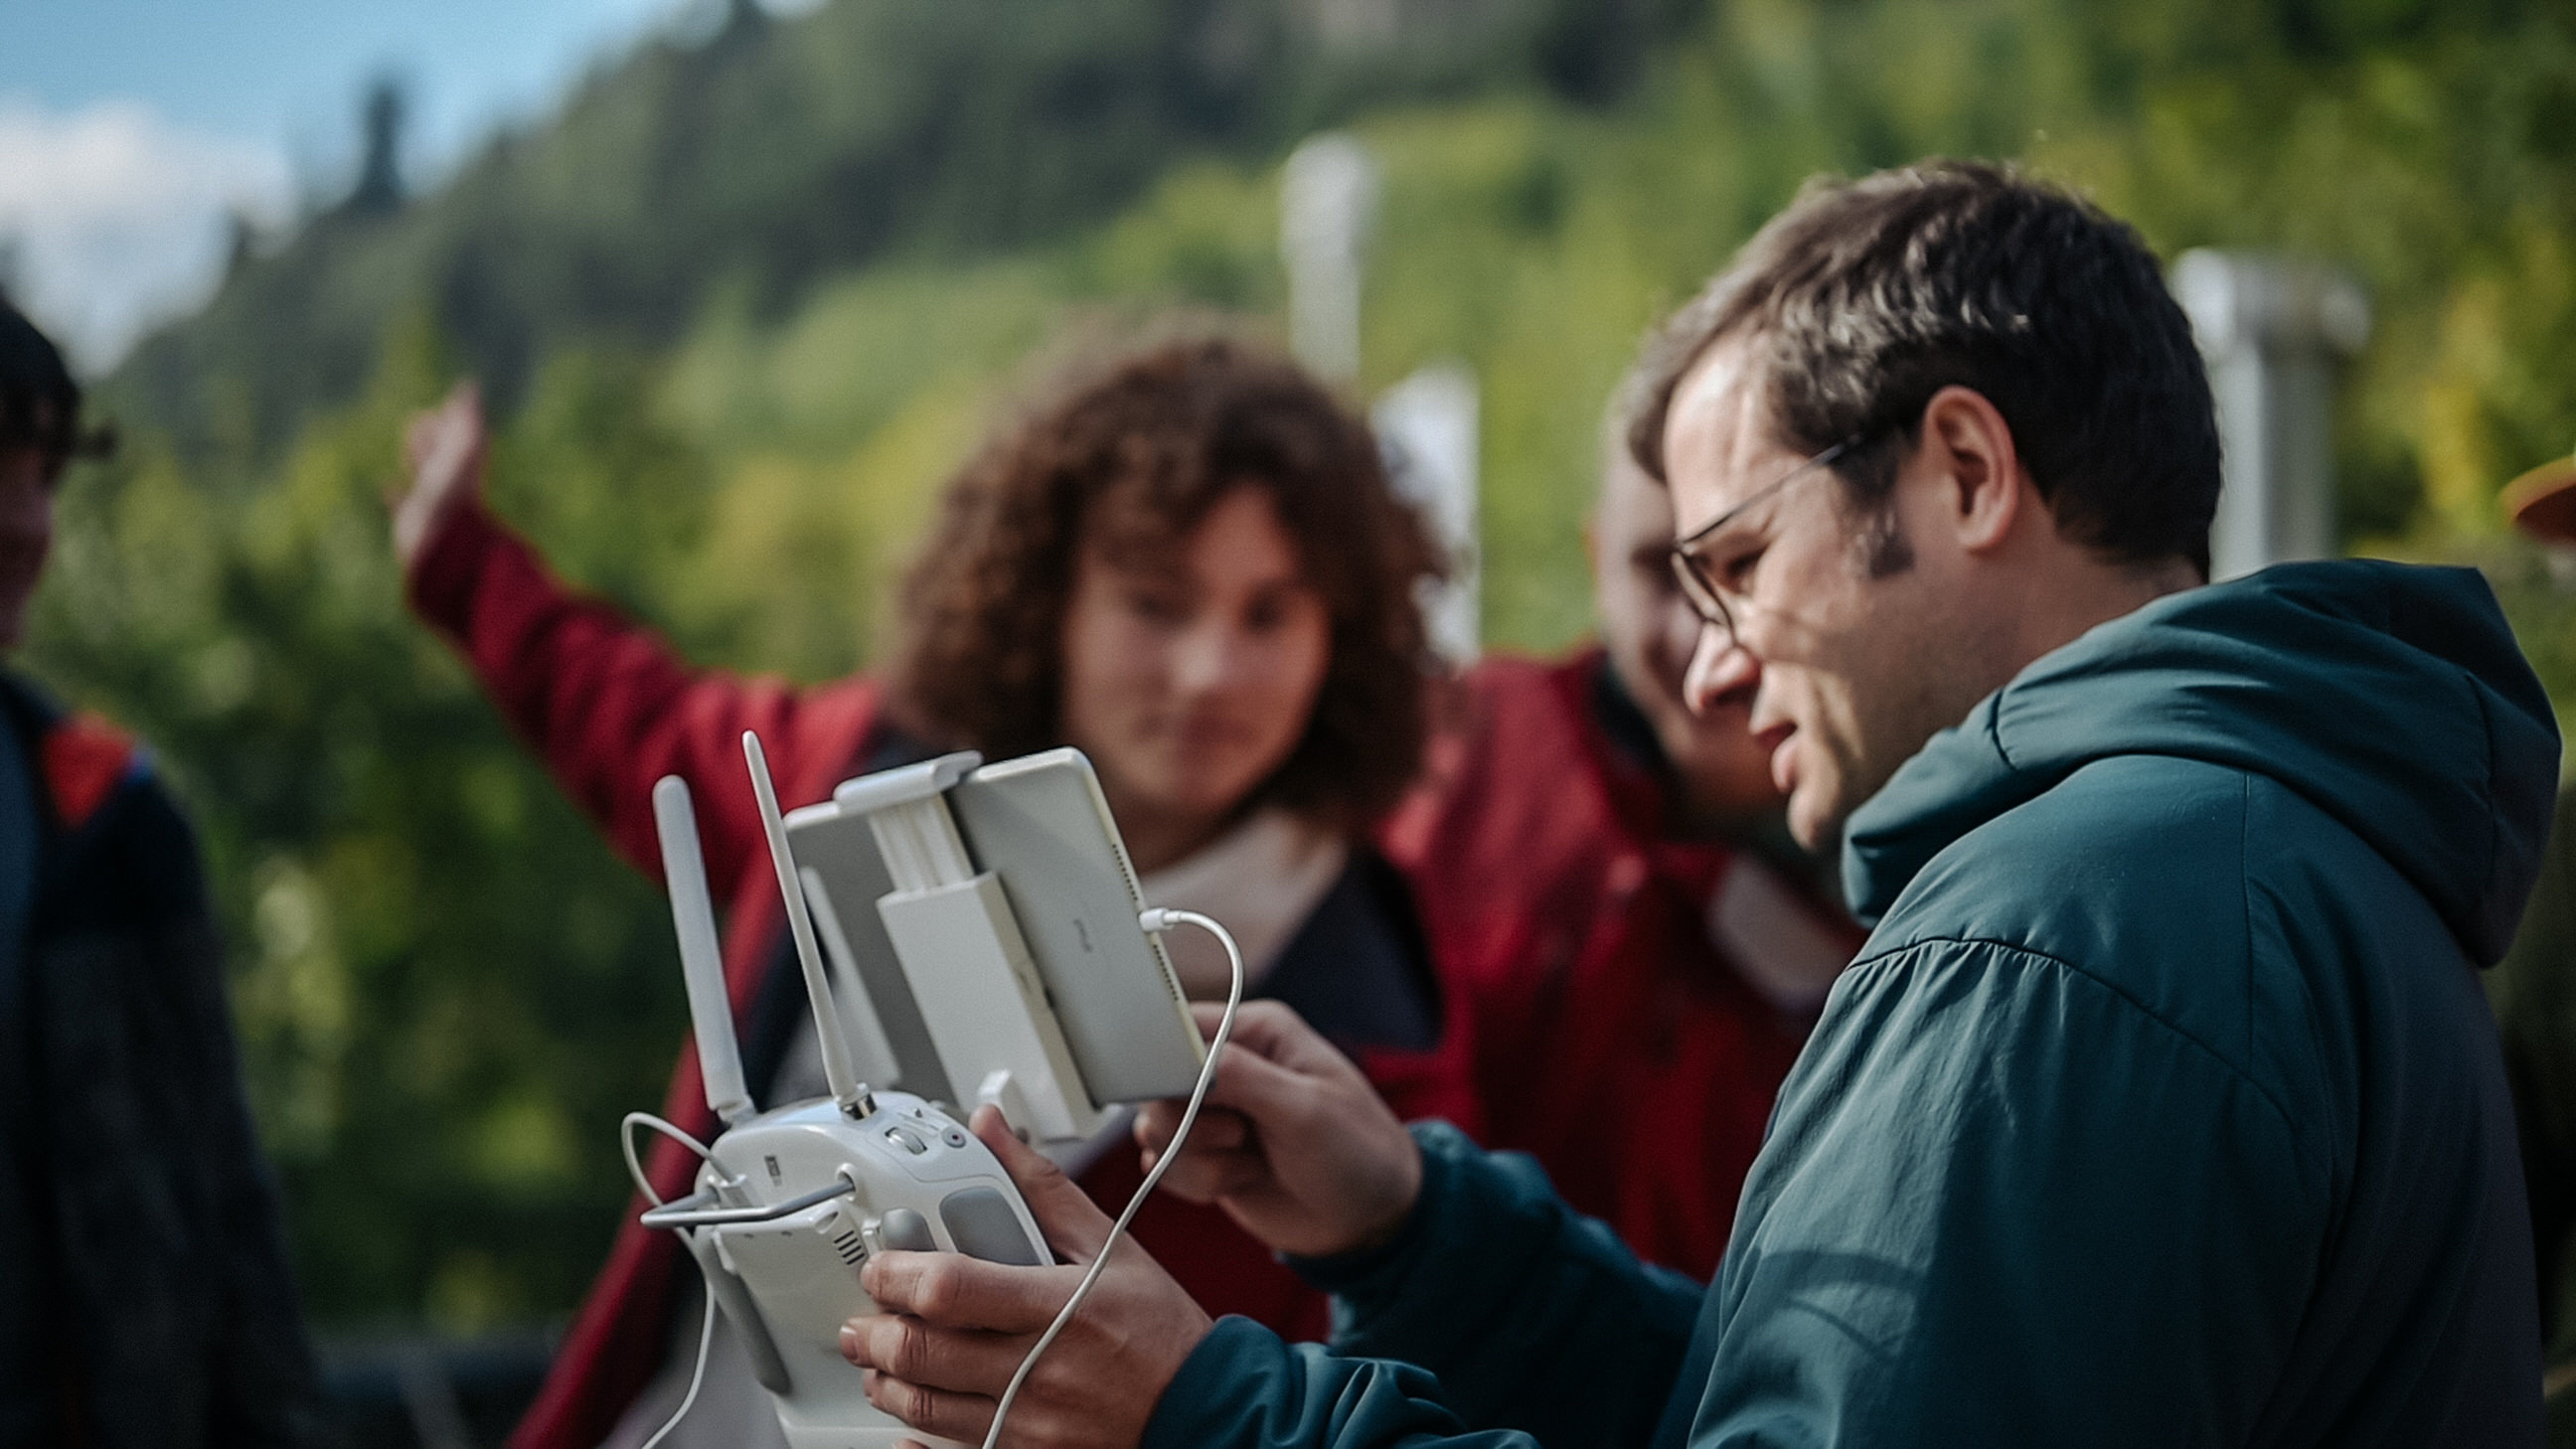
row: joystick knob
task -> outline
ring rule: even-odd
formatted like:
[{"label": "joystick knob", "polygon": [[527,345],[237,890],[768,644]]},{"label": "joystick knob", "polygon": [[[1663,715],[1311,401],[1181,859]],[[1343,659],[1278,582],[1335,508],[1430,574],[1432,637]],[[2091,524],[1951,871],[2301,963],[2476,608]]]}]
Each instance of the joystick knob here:
[{"label": "joystick knob", "polygon": [[937,1246],[929,1224],[922,1214],[910,1208],[895,1208],[884,1214],[879,1226],[879,1239],[886,1250],[918,1252],[937,1251]]}]

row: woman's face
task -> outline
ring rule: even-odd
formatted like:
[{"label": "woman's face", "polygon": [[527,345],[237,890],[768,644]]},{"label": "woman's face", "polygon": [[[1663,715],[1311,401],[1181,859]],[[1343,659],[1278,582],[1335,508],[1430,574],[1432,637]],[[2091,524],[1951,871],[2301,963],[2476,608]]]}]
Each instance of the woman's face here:
[{"label": "woman's face", "polygon": [[1307,580],[1290,537],[1279,522],[1266,490],[1245,484],[1221,496],[1194,530],[1158,558],[1113,558],[1092,527],[1079,550],[1062,638],[1064,738],[1090,756],[1139,869],[1153,870],[1201,847],[1288,757],[1302,737],[1330,660],[1330,617],[1324,598]]}]

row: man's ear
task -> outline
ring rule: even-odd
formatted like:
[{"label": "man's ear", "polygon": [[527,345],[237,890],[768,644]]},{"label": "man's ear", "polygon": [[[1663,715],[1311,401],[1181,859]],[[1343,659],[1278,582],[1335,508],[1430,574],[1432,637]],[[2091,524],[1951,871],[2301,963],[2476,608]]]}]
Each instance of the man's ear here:
[{"label": "man's ear", "polygon": [[1989,552],[2009,538],[2031,496],[2022,485],[2026,478],[2009,425],[1989,399],[1973,389],[1953,384],[1937,391],[1925,407],[1919,449],[1943,478],[1942,517],[1956,532],[1962,550],[1971,554]]}]

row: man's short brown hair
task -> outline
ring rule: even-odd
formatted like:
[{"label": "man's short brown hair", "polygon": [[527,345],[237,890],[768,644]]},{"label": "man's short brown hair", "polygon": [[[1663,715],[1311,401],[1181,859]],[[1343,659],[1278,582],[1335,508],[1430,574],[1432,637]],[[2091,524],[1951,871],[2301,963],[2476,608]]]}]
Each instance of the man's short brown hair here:
[{"label": "man's short brown hair", "polygon": [[2134,230],[2079,198],[1990,163],[1934,161],[1849,182],[1813,182],[1650,341],[1628,441],[1649,474],[1664,478],[1663,434],[1675,388],[1713,345],[1741,340],[1753,347],[1779,439],[1807,454],[1848,442],[1853,450],[1833,466],[1854,501],[1876,514],[1894,483],[1897,440],[1911,440],[1932,395],[1946,385],[1968,386],[1996,405],[2061,533],[2126,563],[2185,557],[2206,576],[2209,530],[2220,482],[2219,445],[2208,381],[2187,320],[2165,286],[2159,264]]}]

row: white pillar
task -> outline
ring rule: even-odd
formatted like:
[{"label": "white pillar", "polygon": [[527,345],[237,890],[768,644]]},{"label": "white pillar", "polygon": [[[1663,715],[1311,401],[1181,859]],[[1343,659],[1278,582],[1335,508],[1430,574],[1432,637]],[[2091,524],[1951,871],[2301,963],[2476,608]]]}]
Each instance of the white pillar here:
[{"label": "white pillar", "polygon": [[1281,201],[1281,249],[1289,275],[1291,338],[1296,357],[1318,374],[1340,384],[1357,380],[1360,360],[1360,295],[1363,251],[1375,221],[1379,184],[1377,164],[1360,142],[1344,132],[1313,136],[1294,151],[1284,167]]},{"label": "white pillar", "polygon": [[[1478,513],[1479,392],[1473,373],[1458,363],[1422,367],[1384,393],[1370,414],[1397,491],[1420,510],[1450,563],[1449,583],[1426,591],[1421,603],[1434,647],[1456,664],[1472,663],[1480,646]],[[1380,187],[1378,166],[1363,144],[1344,132],[1312,136],[1293,152],[1283,168],[1280,247],[1290,278],[1290,323],[1293,352],[1305,366],[1329,381],[1347,386],[1357,381],[1360,369],[1362,280],[1365,249],[1376,219]]]},{"label": "white pillar", "polygon": [[2197,249],[2178,258],[2170,283],[2192,324],[2208,368],[2223,453],[2223,484],[2212,534],[2212,578],[2231,578],[2282,561],[2329,556],[2335,549],[2332,425],[2336,366],[2365,343],[2371,326],[2367,300],[2352,279],[2317,263],[2277,255]]},{"label": "white pillar", "polygon": [[1421,602],[1434,647],[1457,666],[1472,663],[1480,650],[1479,444],[1479,390],[1473,373],[1460,363],[1437,363],[1418,370],[1381,395],[1371,416],[1397,490],[1422,513],[1446,553],[1451,573],[1447,584],[1428,590]]}]

